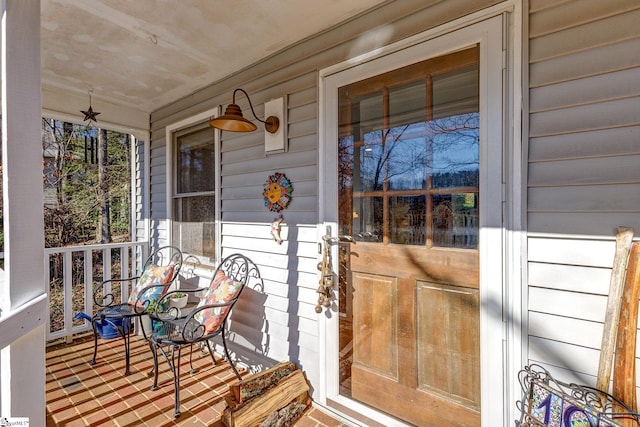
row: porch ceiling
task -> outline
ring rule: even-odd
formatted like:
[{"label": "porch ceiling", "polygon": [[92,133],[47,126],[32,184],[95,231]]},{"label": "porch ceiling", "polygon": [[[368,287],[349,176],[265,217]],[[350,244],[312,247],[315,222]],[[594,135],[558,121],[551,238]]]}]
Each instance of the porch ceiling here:
[{"label": "porch ceiling", "polygon": [[[81,120],[78,108],[88,107],[88,94],[91,90],[94,110],[103,111],[110,106],[125,106],[145,115],[161,107],[248,66],[300,40],[331,27],[382,2],[384,0],[214,0],[41,0],[41,54],[43,107],[47,110],[75,112]],[[70,105],[69,100],[75,98],[78,105]]]}]

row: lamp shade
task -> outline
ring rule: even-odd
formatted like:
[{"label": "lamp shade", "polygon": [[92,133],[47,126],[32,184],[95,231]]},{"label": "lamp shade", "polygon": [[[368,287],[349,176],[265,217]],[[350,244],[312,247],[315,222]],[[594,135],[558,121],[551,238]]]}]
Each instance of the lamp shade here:
[{"label": "lamp shade", "polygon": [[213,119],[209,122],[209,126],[223,130],[235,132],[250,132],[255,130],[258,128],[255,124],[243,117],[242,111],[237,104],[232,103],[226,107],[224,115]]}]

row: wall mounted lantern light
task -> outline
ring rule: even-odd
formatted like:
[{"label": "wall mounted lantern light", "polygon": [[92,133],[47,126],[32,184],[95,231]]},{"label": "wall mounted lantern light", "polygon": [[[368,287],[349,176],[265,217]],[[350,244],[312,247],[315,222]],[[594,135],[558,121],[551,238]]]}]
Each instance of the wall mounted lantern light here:
[{"label": "wall mounted lantern light", "polygon": [[279,129],[280,120],[275,116],[270,116],[263,120],[257,117],[248,94],[242,89],[238,88],[234,90],[232,103],[227,106],[224,115],[215,118],[210,121],[209,125],[217,129],[236,132],[251,132],[257,129],[256,125],[247,119],[243,117],[242,111],[235,101],[237,92],[242,92],[247,97],[251,110],[255,119],[265,124],[265,130],[274,135]]}]

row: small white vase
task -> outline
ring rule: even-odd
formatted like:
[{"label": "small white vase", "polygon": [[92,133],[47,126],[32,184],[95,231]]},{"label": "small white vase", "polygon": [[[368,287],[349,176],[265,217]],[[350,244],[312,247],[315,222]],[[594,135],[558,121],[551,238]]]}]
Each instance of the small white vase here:
[{"label": "small white vase", "polygon": [[185,307],[188,301],[188,295],[183,295],[182,297],[176,298],[170,298],[169,303],[169,307],[181,308]]}]

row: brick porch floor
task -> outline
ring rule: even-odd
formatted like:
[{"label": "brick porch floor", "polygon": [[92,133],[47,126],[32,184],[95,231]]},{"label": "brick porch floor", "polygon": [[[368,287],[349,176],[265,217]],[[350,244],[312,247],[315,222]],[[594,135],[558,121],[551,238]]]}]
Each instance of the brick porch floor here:
[{"label": "brick porch floor", "polygon": [[[92,335],[76,339],[73,344],[61,344],[49,347],[46,356],[46,412],[47,426],[130,426],[222,426],[221,415],[226,405],[224,397],[228,392],[228,386],[237,380],[228,363],[219,360],[216,366],[212,365],[209,355],[194,351],[194,364],[199,371],[192,375],[188,374],[188,356],[183,358],[185,363],[181,370],[181,417],[175,421],[173,417],[173,387],[172,378],[165,362],[161,360],[159,375],[159,388],[154,391],[149,391],[153,379],[147,376],[153,365],[149,347],[141,338],[133,337],[131,344],[131,375],[124,376],[124,360],[123,345],[120,339],[99,342],[97,363],[93,366],[89,365],[93,350]],[[335,427],[345,425],[317,408],[310,408],[297,423],[295,427]]]}]

